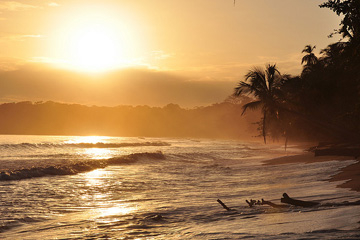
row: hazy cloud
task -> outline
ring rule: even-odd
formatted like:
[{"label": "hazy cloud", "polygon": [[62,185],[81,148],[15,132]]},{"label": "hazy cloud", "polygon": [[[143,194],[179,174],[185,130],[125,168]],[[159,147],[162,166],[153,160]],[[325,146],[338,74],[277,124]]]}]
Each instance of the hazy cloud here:
[{"label": "hazy cloud", "polygon": [[282,74],[289,74],[296,75],[301,73],[302,68],[300,62],[302,57],[302,53],[292,53],[294,54],[289,54],[280,58],[281,57],[267,56],[258,56],[259,60],[259,64],[255,66],[261,67],[265,67],[265,65],[270,64],[276,64],[279,70]]},{"label": "hazy cloud", "polygon": [[0,73],[4,71],[13,71],[18,69],[19,67],[20,66],[24,64],[24,60],[22,59],[6,57],[2,57],[1,59],[0,57]]},{"label": "hazy cloud", "polygon": [[52,2],[48,4],[48,6],[53,7],[59,7],[60,5],[58,3]]},{"label": "hazy cloud", "polygon": [[157,60],[162,60],[167,59],[173,55],[163,52],[165,51],[158,50],[160,51],[152,51],[151,53],[151,57]]},{"label": "hazy cloud", "polygon": [[25,38],[40,38],[43,36],[41,35],[21,35]]},{"label": "hazy cloud", "polygon": [[43,35],[30,34],[28,35],[6,35],[0,36],[0,40],[7,41],[24,41],[28,39],[41,38],[43,38]]},{"label": "hazy cloud", "polygon": [[37,6],[26,4],[14,1],[1,1],[0,4],[0,10],[17,11],[22,10],[26,10],[31,9],[38,8]]},{"label": "hazy cloud", "polygon": [[185,107],[190,107],[208,105],[222,101],[228,96],[232,94],[234,83],[222,81],[199,81],[196,79],[168,72],[163,72],[145,69],[128,69],[116,71],[105,75],[93,75],[76,73],[64,70],[54,69],[46,69],[40,64],[26,65],[14,71],[0,71],[0,102],[7,102],[10,98],[14,101],[30,100],[31,101],[45,101],[49,100],[72,103],[78,103],[92,105],[105,105],[109,106],[122,105],[140,105],[163,106],[169,103],[175,103]]}]

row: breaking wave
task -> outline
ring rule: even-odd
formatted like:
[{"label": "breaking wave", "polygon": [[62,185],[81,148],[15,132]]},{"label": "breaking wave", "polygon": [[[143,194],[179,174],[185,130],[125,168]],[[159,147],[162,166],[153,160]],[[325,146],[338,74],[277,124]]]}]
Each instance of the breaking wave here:
[{"label": "breaking wave", "polygon": [[161,152],[146,152],[142,153],[135,153],[127,155],[111,158],[103,160],[92,160],[82,161],[65,165],[60,165],[45,167],[35,167],[27,169],[20,169],[12,171],[4,171],[0,172],[0,181],[18,180],[37,177],[41,177],[49,175],[72,175],[93,170],[99,168],[103,168],[112,165],[130,164],[143,159],[160,160],[165,159],[165,155]]},{"label": "breaking wave", "polygon": [[105,143],[101,142],[95,143],[62,143],[58,144],[50,143],[37,143],[39,144],[31,143],[7,144],[0,144],[0,148],[7,149],[21,149],[42,148],[60,148],[67,147],[88,148],[112,148],[133,147],[155,146],[171,146],[171,144],[164,142],[159,141],[157,142],[135,142],[113,143]]},{"label": "breaking wave", "polygon": [[147,142],[127,143],[104,143],[101,142],[97,143],[83,143],[71,144],[67,144],[68,146],[72,146],[82,148],[112,148],[131,147],[152,146],[170,146],[170,144],[165,142]]}]

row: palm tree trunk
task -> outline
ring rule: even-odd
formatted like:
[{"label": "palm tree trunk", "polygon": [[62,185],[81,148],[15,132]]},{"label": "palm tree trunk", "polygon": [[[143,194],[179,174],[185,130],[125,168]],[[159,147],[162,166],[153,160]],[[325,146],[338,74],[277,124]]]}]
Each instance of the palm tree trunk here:
[{"label": "palm tree trunk", "polygon": [[266,125],[266,110],[263,110],[263,123],[262,130],[264,141],[265,145],[266,143],[266,127],[265,129]]}]

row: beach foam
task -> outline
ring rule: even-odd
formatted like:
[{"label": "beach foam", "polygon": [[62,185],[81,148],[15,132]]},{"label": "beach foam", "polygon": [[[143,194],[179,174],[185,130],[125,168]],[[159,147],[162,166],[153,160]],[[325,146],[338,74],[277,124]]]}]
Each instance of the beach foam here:
[{"label": "beach foam", "polygon": [[111,143],[105,143],[101,142],[93,143],[61,143],[57,144],[51,143],[30,143],[8,144],[0,144],[0,148],[6,149],[10,149],[14,150],[19,149],[24,149],[56,148],[72,147],[81,148],[114,148],[133,147],[156,146],[170,146],[170,144],[165,142],[158,141],[156,142],[133,142]]},{"label": "beach foam", "polygon": [[71,175],[96,169],[105,167],[111,165],[116,165],[133,163],[139,160],[144,159],[152,159],[150,160],[159,159],[165,159],[164,153],[160,152],[154,152],[152,153],[146,152],[142,153],[135,153],[123,156],[116,157],[103,160],[96,160],[80,161],[72,164],[66,165],[43,167],[35,167],[28,169],[21,169],[10,171],[4,171],[0,172],[0,181],[14,180],[18,180],[36,177],[40,177],[50,175]]}]

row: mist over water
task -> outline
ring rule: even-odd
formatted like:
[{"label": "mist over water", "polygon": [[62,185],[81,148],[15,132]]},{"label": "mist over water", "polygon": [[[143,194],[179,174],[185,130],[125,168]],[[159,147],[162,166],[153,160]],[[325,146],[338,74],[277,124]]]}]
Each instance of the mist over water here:
[{"label": "mist over water", "polygon": [[[240,239],[245,238],[290,239],[308,238],[323,239],[359,238],[360,206],[339,206],[328,204],[359,200],[359,194],[346,189],[336,188],[337,183],[325,181],[340,168],[355,162],[351,160],[305,164],[263,165],[263,160],[281,156],[301,153],[302,150],[292,146],[285,152],[282,145],[264,145],[260,143],[218,140],[159,138],[75,137],[31,136],[0,136],[0,170],[1,174],[0,189],[0,238],[5,239],[198,239]],[[246,199],[264,199],[278,203],[283,191],[295,198],[320,201],[321,205],[315,208],[304,208],[292,207],[284,209],[275,209],[265,206],[249,208],[245,202]],[[219,198],[235,211],[228,212],[215,201]]]}]

